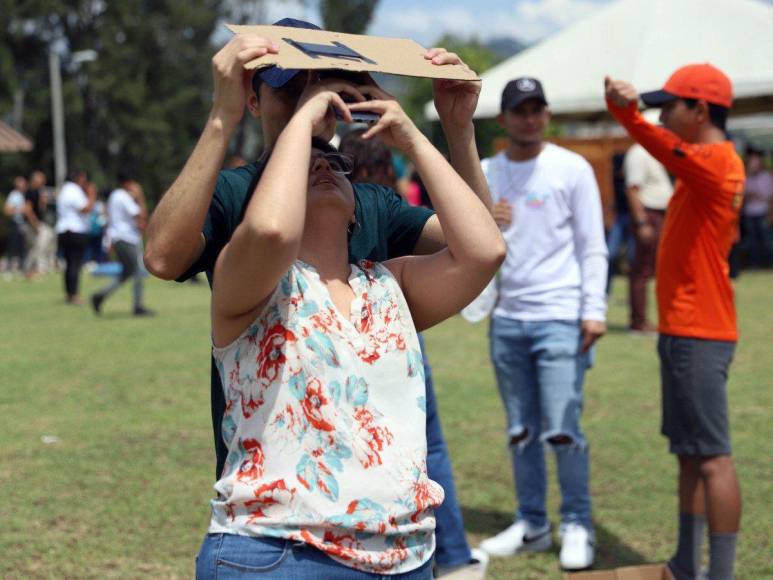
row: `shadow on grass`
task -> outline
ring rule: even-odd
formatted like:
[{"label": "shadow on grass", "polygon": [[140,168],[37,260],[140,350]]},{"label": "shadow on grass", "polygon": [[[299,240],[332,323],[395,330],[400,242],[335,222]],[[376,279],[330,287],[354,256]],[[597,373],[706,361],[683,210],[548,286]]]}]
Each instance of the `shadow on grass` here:
[{"label": "shadow on grass", "polygon": [[595,528],[597,539],[596,543],[597,547],[594,569],[604,569],[652,563],[646,556],[629,546],[619,537],[600,524],[596,523]]},{"label": "shadow on grass", "polygon": [[132,318],[136,318],[132,312],[128,311],[114,311],[110,312],[103,312],[96,316],[97,319],[107,320],[128,319]]},{"label": "shadow on grass", "polygon": [[630,334],[629,330],[629,326],[626,324],[613,323],[609,323],[607,327],[607,334]]},{"label": "shadow on grass", "polygon": [[[644,555],[625,543],[622,539],[597,522],[595,526],[596,536],[596,557],[593,569],[605,569],[651,563]],[[467,532],[481,535],[485,537],[492,536],[509,526],[514,521],[512,512],[482,509],[478,508],[462,507],[465,528]],[[554,544],[552,551],[557,554],[561,548]],[[559,542],[558,534],[554,532],[554,539]]]}]

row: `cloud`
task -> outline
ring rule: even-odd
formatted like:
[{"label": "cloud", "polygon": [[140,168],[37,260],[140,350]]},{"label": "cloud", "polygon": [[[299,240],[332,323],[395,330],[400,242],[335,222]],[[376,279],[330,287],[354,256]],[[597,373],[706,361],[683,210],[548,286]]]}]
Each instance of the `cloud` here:
[{"label": "cloud", "polygon": [[600,1],[584,0],[523,0],[515,3],[514,9],[520,29],[525,31],[524,40],[535,40],[543,37],[579,20],[595,11],[603,5]]},{"label": "cloud", "polygon": [[459,33],[468,36],[475,23],[475,16],[465,8],[453,8],[440,11],[432,8],[410,8],[403,10],[378,11],[369,30],[370,34],[394,36],[411,37],[423,42],[435,40],[445,32]]},{"label": "cloud", "polygon": [[447,32],[465,37],[476,36],[483,39],[505,36],[531,42],[538,40],[586,16],[605,4],[610,0],[517,0],[510,2],[480,1],[477,9],[469,8],[469,3],[447,0],[441,5],[433,1],[425,2],[421,6],[401,9],[387,1],[382,3],[368,32],[375,35],[411,37],[426,45],[430,44]]}]

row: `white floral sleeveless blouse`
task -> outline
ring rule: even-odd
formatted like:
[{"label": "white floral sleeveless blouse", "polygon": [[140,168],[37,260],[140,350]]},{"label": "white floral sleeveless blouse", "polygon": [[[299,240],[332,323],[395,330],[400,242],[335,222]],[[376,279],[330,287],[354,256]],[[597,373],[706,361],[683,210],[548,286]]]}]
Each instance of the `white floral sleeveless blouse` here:
[{"label": "white floral sleeveless blouse", "polygon": [[260,317],[236,340],[225,348],[213,348],[227,401],[222,434],[229,451],[221,479],[214,485],[219,497],[213,500],[209,532],[285,538],[305,542],[347,566],[380,574],[404,573],[422,566],[433,554],[435,521],[432,510],[443,501],[443,488],[428,478],[426,470],[425,389],[422,360],[417,334],[408,307],[397,281],[383,265],[365,261],[351,267],[349,282],[355,294],[349,318],[338,311],[313,266],[297,260],[280,282]]}]

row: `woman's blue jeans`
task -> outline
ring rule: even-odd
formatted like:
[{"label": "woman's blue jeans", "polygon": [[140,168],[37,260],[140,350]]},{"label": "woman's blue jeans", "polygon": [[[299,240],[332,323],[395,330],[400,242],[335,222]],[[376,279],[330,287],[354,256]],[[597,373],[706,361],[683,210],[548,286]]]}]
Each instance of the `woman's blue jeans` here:
[{"label": "woman's blue jeans", "polygon": [[240,536],[233,534],[207,534],[202,544],[196,560],[196,580],[248,580],[252,579],[281,580],[371,580],[375,579],[406,580],[432,580],[431,559],[419,568],[407,573],[395,575],[382,575],[369,573],[354,569],[337,562],[319,550],[300,542],[274,538]]}]

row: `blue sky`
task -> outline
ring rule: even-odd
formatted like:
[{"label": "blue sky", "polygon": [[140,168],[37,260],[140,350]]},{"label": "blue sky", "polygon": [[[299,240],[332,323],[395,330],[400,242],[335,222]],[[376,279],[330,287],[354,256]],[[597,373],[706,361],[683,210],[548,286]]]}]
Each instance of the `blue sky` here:
[{"label": "blue sky", "polygon": [[[465,38],[475,36],[483,40],[502,36],[511,37],[530,43],[541,39],[617,0],[380,0],[375,16],[367,33],[371,35],[405,37],[412,38],[428,47],[446,32],[455,33]],[[268,0],[264,6],[266,23],[271,23],[284,16],[290,16],[321,24],[318,9],[318,0]],[[223,28],[225,40],[231,35]],[[763,0],[770,4],[773,0]]]},{"label": "blue sky", "polygon": [[[484,40],[494,37],[507,36],[530,42],[537,40],[615,0],[382,0],[367,34],[386,36],[410,37],[428,47],[445,32],[452,32],[467,37],[474,35]],[[316,2],[296,2],[286,0],[282,2],[270,2],[267,11],[267,19],[270,23],[283,16],[295,16],[320,24]]]}]

